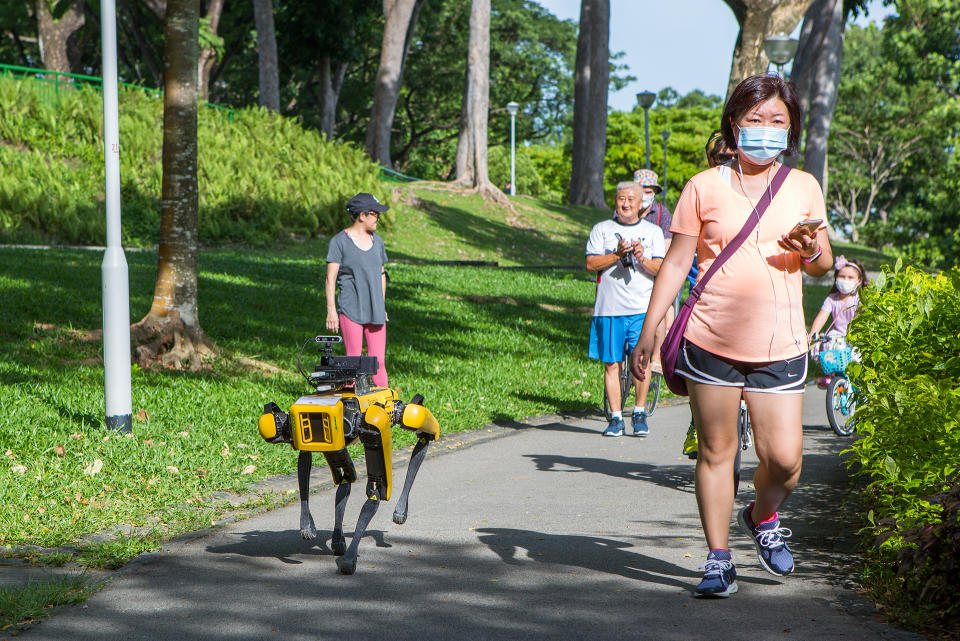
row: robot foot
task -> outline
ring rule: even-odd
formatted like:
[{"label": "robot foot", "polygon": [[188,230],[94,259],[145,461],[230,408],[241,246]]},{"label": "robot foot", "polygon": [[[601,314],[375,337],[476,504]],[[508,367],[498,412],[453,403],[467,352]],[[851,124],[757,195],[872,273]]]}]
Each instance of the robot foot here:
[{"label": "robot foot", "polygon": [[341,532],[340,534],[335,532],[332,537],[331,543],[331,547],[333,551],[336,556],[341,556],[345,553],[347,548],[345,539]]},{"label": "robot foot", "polygon": [[346,575],[352,575],[355,571],[357,563],[357,557],[347,558],[349,557],[337,557],[336,562],[337,566],[340,573]]},{"label": "robot foot", "polygon": [[300,533],[303,539],[310,540],[316,539],[317,533],[313,519],[308,513],[307,515],[301,517],[300,528]]}]

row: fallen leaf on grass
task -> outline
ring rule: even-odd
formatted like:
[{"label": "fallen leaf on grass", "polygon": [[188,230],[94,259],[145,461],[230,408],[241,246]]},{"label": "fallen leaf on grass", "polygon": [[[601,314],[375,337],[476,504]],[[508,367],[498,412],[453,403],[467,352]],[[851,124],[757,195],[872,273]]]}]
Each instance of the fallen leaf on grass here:
[{"label": "fallen leaf on grass", "polygon": [[246,465],[241,472],[242,475],[250,474],[252,473],[257,469],[255,465]]},{"label": "fallen leaf on grass", "polygon": [[142,408],[139,408],[137,414],[137,419],[142,422],[144,422],[150,418],[150,416],[148,412]]},{"label": "fallen leaf on grass", "polygon": [[84,473],[88,475],[93,476],[100,472],[103,467],[103,463],[101,459],[95,459],[91,464],[84,468]]},{"label": "fallen leaf on grass", "polygon": [[64,446],[60,445],[57,445],[54,451],[57,455],[61,457],[65,456],[65,450]]},{"label": "fallen leaf on grass", "polygon": [[26,466],[22,465],[23,464],[14,465],[11,469],[12,472],[17,474],[21,474],[21,475],[25,473],[27,469]]},{"label": "fallen leaf on grass", "polygon": [[179,469],[175,466],[166,466],[166,470],[172,474],[176,475],[179,474]]}]

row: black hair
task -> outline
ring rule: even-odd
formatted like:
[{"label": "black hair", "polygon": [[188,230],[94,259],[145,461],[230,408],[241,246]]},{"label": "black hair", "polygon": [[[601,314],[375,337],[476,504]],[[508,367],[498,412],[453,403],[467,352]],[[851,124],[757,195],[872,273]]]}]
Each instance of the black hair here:
[{"label": "black hair", "polygon": [[772,98],[780,98],[786,105],[790,121],[786,153],[791,156],[799,152],[803,112],[792,83],[783,80],[779,75],[769,75],[763,74],[750,76],[737,85],[727,102],[722,115],[721,128],[724,140],[729,148],[733,150],[737,149],[737,138],[733,132],[733,122],[737,121],[752,108]]}]

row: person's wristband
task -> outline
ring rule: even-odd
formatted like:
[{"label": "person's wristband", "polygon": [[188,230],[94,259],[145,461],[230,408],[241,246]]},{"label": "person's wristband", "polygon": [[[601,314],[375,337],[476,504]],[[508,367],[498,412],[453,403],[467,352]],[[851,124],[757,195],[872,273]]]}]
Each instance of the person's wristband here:
[{"label": "person's wristband", "polygon": [[822,247],[813,255],[809,257],[805,257],[801,255],[803,261],[808,264],[812,263],[820,257],[822,253]]}]

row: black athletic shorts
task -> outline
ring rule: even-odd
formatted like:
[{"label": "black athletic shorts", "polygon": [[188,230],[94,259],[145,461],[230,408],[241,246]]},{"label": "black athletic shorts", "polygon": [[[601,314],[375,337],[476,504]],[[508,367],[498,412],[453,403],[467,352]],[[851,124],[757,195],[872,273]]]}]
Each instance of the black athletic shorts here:
[{"label": "black athletic shorts", "polygon": [[695,382],[722,386],[739,387],[746,391],[773,393],[803,393],[807,371],[807,357],[805,353],[792,359],[760,363],[750,363],[738,361],[713,354],[684,339],[678,356],[675,370],[678,375]]}]

